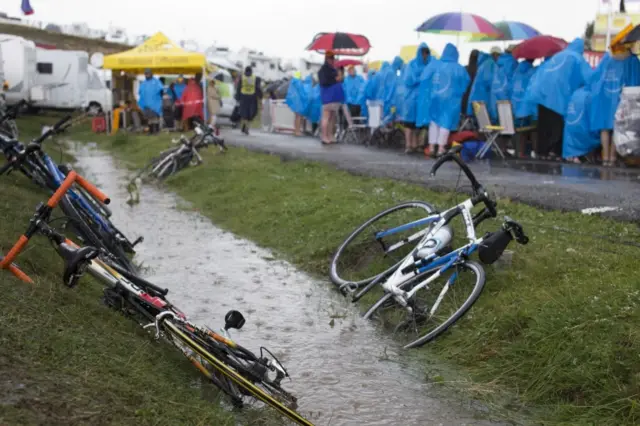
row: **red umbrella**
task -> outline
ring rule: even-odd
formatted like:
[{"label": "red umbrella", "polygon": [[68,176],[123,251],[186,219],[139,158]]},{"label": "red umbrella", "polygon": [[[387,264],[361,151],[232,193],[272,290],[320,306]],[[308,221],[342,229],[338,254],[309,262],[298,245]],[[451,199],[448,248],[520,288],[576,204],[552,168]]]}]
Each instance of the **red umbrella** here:
[{"label": "red umbrella", "polygon": [[535,36],[521,43],[513,50],[512,55],[517,59],[523,58],[524,59],[532,59],[545,58],[554,55],[567,47],[568,43],[562,39],[550,36]]},{"label": "red umbrella", "polygon": [[361,35],[337,32],[335,33],[320,33],[316,35],[306,50],[315,51],[322,53],[331,50],[335,55],[358,56],[363,56],[367,54],[371,47],[369,40],[365,36]]},{"label": "red umbrella", "polygon": [[354,66],[362,65],[363,63],[364,62],[358,60],[352,59],[343,59],[335,62],[334,66],[337,68],[343,67]]}]

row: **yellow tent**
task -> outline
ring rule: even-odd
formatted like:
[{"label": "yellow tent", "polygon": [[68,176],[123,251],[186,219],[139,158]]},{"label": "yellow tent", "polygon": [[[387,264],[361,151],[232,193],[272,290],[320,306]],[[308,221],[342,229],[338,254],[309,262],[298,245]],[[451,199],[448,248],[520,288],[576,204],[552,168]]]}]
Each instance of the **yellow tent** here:
[{"label": "yellow tent", "polygon": [[206,58],[202,53],[189,52],[181,48],[170,40],[163,33],[159,32],[148,39],[142,44],[130,50],[104,57],[103,68],[141,74],[147,68],[152,69],[154,73],[161,74],[192,74],[198,72],[202,72],[207,63]]},{"label": "yellow tent", "polygon": [[368,63],[368,65],[369,69],[379,71],[382,65],[383,61],[379,60],[375,60]]},{"label": "yellow tent", "polygon": [[[399,55],[403,60],[405,64],[414,59],[415,59],[417,51],[419,45],[406,45],[401,48]],[[430,48],[431,52],[431,55],[438,59],[440,57],[439,53],[432,48]]]}]

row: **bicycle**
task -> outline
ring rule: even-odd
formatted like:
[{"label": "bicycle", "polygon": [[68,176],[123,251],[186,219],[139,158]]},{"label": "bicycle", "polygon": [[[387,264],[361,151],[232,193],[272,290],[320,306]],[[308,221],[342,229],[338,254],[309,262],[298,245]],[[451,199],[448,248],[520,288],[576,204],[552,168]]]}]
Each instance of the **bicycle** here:
[{"label": "bicycle", "polygon": [[[493,201],[465,163],[457,155],[462,147],[455,147],[437,161],[431,170],[432,177],[445,162],[454,161],[471,181],[472,197],[440,214],[430,204],[419,202],[404,203],[379,214],[355,230],[339,248],[331,263],[331,278],[343,293],[351,293],[355,302],[375,288],[380,286],[385,294],[365,312],[364,318],[395,322],[395,331],[405,331],[410,328],[421,337],[404,344],[405,349],[421,346],[431,341],[443,333],[466,313],[480,296],[486,280],[484,267],[468,258],[477,251],[483,264],[492,264],[496,262],[513,239],[523,245],[529,242],[521,225],[506,216],[499,231],[477,238],[476,227],[486,219],[497,217],[497,203]],[[367,235],[369,227],[395,211],[402,211],[413,207],[417,208],[422,217],[393,226],[372,232],[374,244],[380,246],[385,257],[402,248],[409,254],[382,266],[374,265],[366,270],[368,277],[353,281],[340,276],[337,271],[338,261],[349,245],[360,234]],[[468,243],[456,249],[452,249],[453,231],[450,222],[459,215],[463,217]],[[448,293],[456,293],[461,286],[461,277],[468,272],[472,273],[471,290],[469,294],[463,293],[461,302],[443,302]],[[399,306],[406,315],[405,319],[389,318],[385,311],[396,311]],[[453,313],[440,315],[439,309],[451,306]],[[472,209],[481,203],[485,207],[474,216]],[[406,237],[402,233],[417,229],[422,228]],[[396,243],[384,239],[393,236],[398,239]],[[432,297],[429,290],[436,290]]]},{"label": "bicycle", "polygon": [[[135,246],[144,240],[140,237],[132,242],[110,221],[111,211],[102,203],[81,187],[68,191],[60,202],[60,206],[65,214],[71,221],[71,225],[82,240],[94,246],[104,248],[118,257],[119,263],[132,272],[136,272],[136,268],[129,258],[127,254],[135,254]],[[51,136],[64,132],[70,125],[71,116],[66,116],[26,146],[18,141],[6,137],[0,134],[0,145],[8,161],[0,170],[0,175],[10,172],[16,168],[38,185],[53,192],[60,187],[70,169],[66,166],[58,166],[42,149],[42,143]]]},{"label": "bicycle", "polygon": [[140,175],[146,174],[147,176],[156,178],[161,180],[176,173],[180,170],[188,166],[199,166],[203,161],[198,150],[213,145],[217,146],[220,152],[225,152],[227,149],[223,139],[218,137],[214,134],[215,129],[195,120],[195,125],[194,129],[195,135],[188,139],[182,134],[178,140],[171,141],[179,146],[165,151],[155,158],[143,169]]},{"label": "bicycle", "polygon": [[246,322],[239,311],[230,311],[225,317],[225,328],[220,334],[206,327],[200,327],[190,322],[185,315],[166,299],[168,291],[128,271],[113,261],[113,256],[103,250],[88,246],[80,247],[50,226],[52,211],[75,183],[105,204],[109,204],[109,198],[74,171],[70,171],[61,185],[46,203],[38,206],[26,231],[4,257],[0,257],[0,269],[6,269],[22,281],[32,283],[32,279],[13,262],[28,243],[30,239],[37,234],[45,236],[53,245],[64,261],[63,284],[70,288],[76,287],[81,277],[87,272],[105,285],[103,301],[107,306],[120,312],[131,318],[147,329],[155,329],[155,339],[162,338],[173,345],[209,380],[231,398],[231,403],[241,408],[248,398],[253,398],[270,406],[289,419],[300,425],[314,426],[295,410],[297,399],[281,387],[281,381],[290,376],[282,363],[266,348],[260,347],[260,357],[233,341],[228,333],[231,328],[240,329]]}]

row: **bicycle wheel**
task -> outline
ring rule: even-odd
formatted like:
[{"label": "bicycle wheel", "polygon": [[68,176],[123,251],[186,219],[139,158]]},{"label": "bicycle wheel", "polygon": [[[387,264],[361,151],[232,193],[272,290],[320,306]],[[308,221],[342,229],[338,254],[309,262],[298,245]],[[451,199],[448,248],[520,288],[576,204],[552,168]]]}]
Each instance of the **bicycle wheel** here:
[{"label": "bicycle wheel", "polygon": [[120,245],[112,236],[107,235],[100,228],[84,210],[81,206],[77,206],[69,195],[65,195],[60,201],[59,205],[65,216],[69,218],[72,229],[85,245],[89,245],[99,249],[103,249],[112,254],[120,265],[127,270],[133,273],[137,273],[137,269],[133,264]]},{"label": "bicycle wheel", "polygon": [[[486,278],[484,270],[480,264],[472,261],[464,261],[455,265],[445,273],[418,291],[409,301],[408,305],[412,312],[398,304],[392,294],[387,293],[366,311],[364,318],[377,322],[386,327],[392,327],[395,333],[402,333],[404,349],[419,347],[433,340],[443,333],[466,313],[478,299],[483,290]],[[399,286],[404,291],[409,291],[422,282],[432,276],[433,272],[415,278]]]},{"label": "bicycle wheel", "polygon": [[[353,232],[338,248],[331,262],[330,269],[330,277],[333,283],[342,289],[348,287],[354,290],[368,284],[380,275],[394,270],[405,257],[409,255],[420,239],[407,244],[402,245],[390,253],[386,253],[388,248],[414,234],[425,227],[416,227],[381,238],[375,237],[378,232],[398,227],[426,217],[436,212],[435,207],[425,202],[413,201],[400,204],[382,212],[367,221]],[[353,264],[353,268],[346,267],[342,272],[342,265]]]},{"label": "bicycle wheel", "polygon": [[[287,404],[279,400],[277,396],[263,388],[252,382],[252,373],[241,369],[229,362],[229,357],[219,357],[220,353],[213,353],[207,349],[207,345],[203,344],[203,341],[195,336],[192,330],[181,324],[178,324],[171,321],[164,321],[163,326],[165,333],[174,344],[183,345],[196,354],[206,363],[216,371],[216,378],[224,377],[227,380],[231,381],[235,387],[237,387],[240,393],[251,396],[275,409],[286,417],[300,425],[309,426],[314,425],[293,409],[287,406]],[[190,356],[186,352],[185,355]]]}]

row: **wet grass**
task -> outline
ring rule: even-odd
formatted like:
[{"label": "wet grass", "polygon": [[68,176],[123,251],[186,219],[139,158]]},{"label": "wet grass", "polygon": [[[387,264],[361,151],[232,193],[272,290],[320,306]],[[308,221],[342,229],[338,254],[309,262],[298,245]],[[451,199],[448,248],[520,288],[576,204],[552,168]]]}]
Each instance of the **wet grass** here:
[{"label": "wet grass", "polygon": [[[443,337],[416,353],[435,354],[460,367],[460,373],[469,380],[455,385],[492,404],[504,403],[498,398],[505,390],[515,397],[506,408],[529,412],[535,421],[546,424],[632,425],[640,423],[640,284],[637,263],[639,250],[588,236],[606,234],[615,239],[640,241],[640,233],[635,225],[572,213],[552,212],[501,199],[499,203],[500,215],[507,214],[524,223],[532,242],[527,246],[514,246],[513,264],[507,268],[487,267],[487,285],[482,296],[471,312]],[[421,186],[383,179],[355,176],[318,163],[282,160],[277,157],[232,148],[226,156],[204,153],[205,165],[185,170],[167,181],[167,185],[192,203],[194,207],[222,227],[274,250],[305,270],[325,276],[331,256],[338,245],[355,227],[378,212],[398,202],[415,199],[429,201],[440,207],[450,206],[459,195],[431,191]],[[80,133],[76,138],[96,141],[135,168],[139,167],[169,145],[167,136],[152,137],[136,136],[109,138]],[[482,231],[498,229],[499,221],[483,224]],[[558,227],[586,234],[558,232]],[[440,377],[438,382],[448,382],[448,377]]]},{"label": "wet grass", "polygon": [[[68,289],[61,284],[62,262],[55,252],[42,237],[35,237],[18,260],[18,264],[35,280],[35,285],[24,284],[3,271],[0,276],[0,425],[107,425],[236,425],[238,419],[219,404],[219,396],[212,386],[204,383],[196,370],[179,352],[162,342],[157,342],[131,321],[104,306],[100,301],[102,292],[99,284],[86,277],[76,289]],[[38,202],[46,200],[49,196],[21,175],[14,174],[0,178],[0,218],[0,252],[6,252],[24,231]],[[241,424],[282,424],[266,418],[263,412],[246,412],[241,419]],[[21,123],[22,134],[31,136],[39,132],[39,125]],[[48,117],[38,122],[51,122]]]}]

